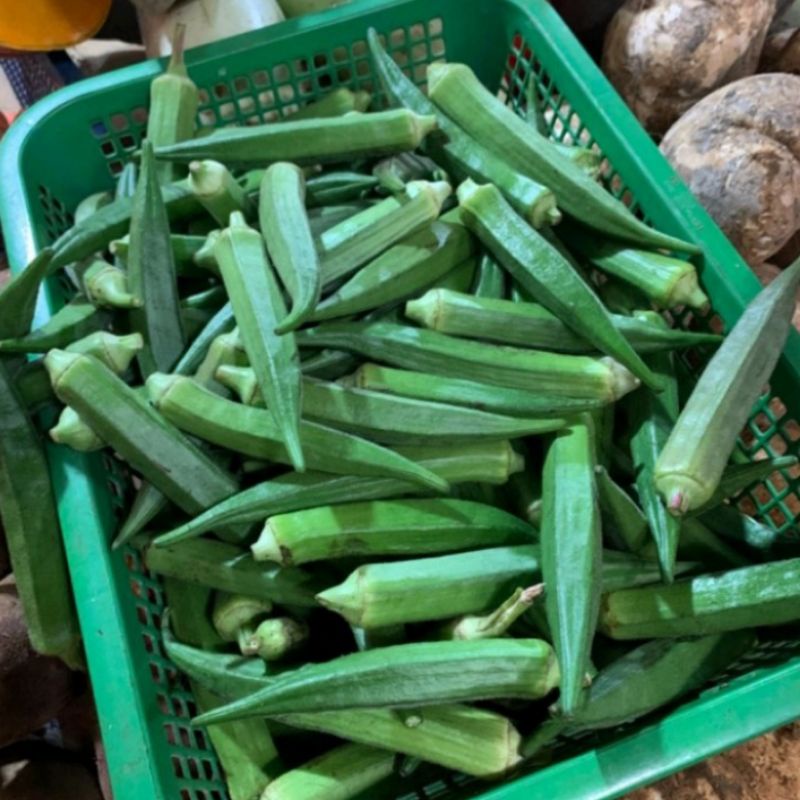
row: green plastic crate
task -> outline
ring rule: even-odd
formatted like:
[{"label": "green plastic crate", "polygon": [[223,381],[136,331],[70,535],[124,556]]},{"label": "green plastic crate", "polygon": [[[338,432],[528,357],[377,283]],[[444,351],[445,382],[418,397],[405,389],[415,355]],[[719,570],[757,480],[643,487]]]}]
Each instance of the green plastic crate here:
[{"label": "green plastic crate", "polygon": [[[702,281],[723,324],[731,324],[758,289],[757,281],[712,221],[696,203],[590,59],[544,0],[362,0],[324,14],[299,19],[190,52],[190,72],[203,91],[198,124],[214,126],[272,121],[338,85],[376,90],[365,38],[369,24],[385,34],[391,52],[417,83],[425,83],[425,65],[436,58],[469,63],[488,86],[498,88],[516,108],[524,102],[526,81],[532,73],[553,116],[553,137],[595,144],[609,160],[609,187],[662,229],[703,245]],[[164,595],[158,579],[144,572],[136,551],[111,554],[108,545],[129,490],[123,468],[109,456],[88,457],[54,446],[49,453],[65,543],[116,800],[222,800],[226,795],[223,780],[204,731],[191,729],[188,720],[195,710],[192,697],[165,658],[158,637]],[[534,797],[585,800],[615,797],[800,716],[800,644],[787,637],[763,644],[738,673],[673,711],[565,750],[559,763],[494,787],[453,776],[437,777],[421,786],[421,775],[379,794],[400,800],[481,796],[486,800],[521,800]],[[54,239],[72,223],[71,211],[88,192],[107,188],[140,141],[146,123],[149,83],[162,67],[153,61],[62,89],[22,116],[3,140],[0,158],[0,214],[11,266],[19,270],[39,248]],[[769,393],[758,403],[740,446],[743,455],[797,453],[800,436],[800,336],[792,336]],[[741,500],[772,527],[791,537],[800,506],[797,469],[778,476]],[[62,302],[62,287],[53,281],[38,311],[40,321]]]}]

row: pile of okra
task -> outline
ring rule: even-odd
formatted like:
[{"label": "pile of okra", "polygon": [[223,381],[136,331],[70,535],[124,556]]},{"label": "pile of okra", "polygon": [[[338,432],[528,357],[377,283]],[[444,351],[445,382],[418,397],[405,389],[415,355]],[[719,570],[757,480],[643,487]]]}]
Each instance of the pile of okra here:
[{"label": "pile of okra", "polygon": [[[395,774],[427,763],[484,778],[504,777],[533,755],[543,758],[565,737],[628,723],[695,691],[757,646],[757,630],[800,620],[800,563],[769,528],[740,512],[731,498],[797,459],[736,460],[736,440],[774,368],[788,336],[800,275],[798,262],[756,297],[725,337],[667,327],[661,312],[708,306],[692,261],[697,247],[646,225],[602,187],[598,153],[549,141],[531,92],[527,119],[513,113],[462,64],[431,64],[427,96],[411,83],[370,31],[371,56],[390,110],[369,111],[372,97],[340,88],[279,123],[196,132],[197,92],[179,52],[153,85],[148,137],[111,192],[94,193],[77,206],[74,225],[18,275],[0,297],[0,398],[4,429],[0,468],[11,539],[25,536],[29,569],[18,571],[34,637],[41,649],[64,656],[76,639],[56,575],[57,557],[42,546],[50,488],[42,492],[40,430],[61,446],[85,452],[105,449],[127,465],[136,491],[112,545],[141,547],[147,569],[163,577],[169,609],[163,618],[163,648],[189,682],[235,799],[348,798]],[[58,271],[74,284],[75,296],[40,327],[31,325],[39,284]],[[709,362],[697,384],[688,384],[676,354],[691,347]]]}]

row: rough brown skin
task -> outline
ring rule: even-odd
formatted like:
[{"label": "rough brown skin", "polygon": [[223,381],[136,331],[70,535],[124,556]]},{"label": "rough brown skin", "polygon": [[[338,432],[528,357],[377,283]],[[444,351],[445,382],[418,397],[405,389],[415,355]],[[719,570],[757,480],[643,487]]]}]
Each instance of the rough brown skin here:
[{"label": "rough brown skin", "polygon": [[702,100],[685,114],[668,132],[661,144],[662,151],[701,202],[750,264],[760,264],[782,249],[800,227],[800,77],[776,73],[748,77],[720,89]]},{"label": "rough brown skin", "polygon": [[606,34],[602,62],[603,70],[649,132],[659,137],[687,110],[699,100],[720,86],[755,72],[766,33],[775,11],[775,0],[627,0],[611,22]]}]

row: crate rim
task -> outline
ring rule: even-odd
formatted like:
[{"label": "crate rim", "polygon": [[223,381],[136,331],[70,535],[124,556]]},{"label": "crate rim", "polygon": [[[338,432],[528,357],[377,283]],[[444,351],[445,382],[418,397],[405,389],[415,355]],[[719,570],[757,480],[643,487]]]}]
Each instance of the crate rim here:
[{"label": "crate rim", "polygon": [[[710,691],[666,717],[612,743],[485,791],[481,800],[523,800],[539,790],[566,800],[610,800],[800,717],[800,659],[792,663],[755,670],[742,679]],[[726,262],[733,268],[718,271],[722,278],[716,290],[727,293],[726,301],[744,306],[758,290],[760,285],[721,231],[697,202],[576,39],[545,0],[503,0],[530,18],[537,18],[542,28],[558,35],[560,49],[573,66],[574,86],[596,100],[595,109],[607,126],[625,125],[627,157],[637,178],[649,177],[660,203],[671,208],[671,227],[685,227],[707,256]],[[31,209],[20,166],[31,132],[42,122],[98,90],[117,89],[158,75],[164,60],[154,59],[76,83],[51,94],[23,113],[10,128],[0,144],[0,224],[15,233],[5,240],[11,271],[18,273],[36,252]],[[146,713],[138,693],[134,691],[128,719],[100,721],[104,740],[121,726],[139,728],[139,735],[108,747],[110,771],[120,798],[137,797],[134,787],[159,788],[145,725],[135,725]],[[124,639],[124,620],[117,598],[107,594],[112,554],[102,551],[102,538],[82,536],[79,544],[85,557],[96,556],[104,563],[80,570],[83,586],[79,600],[82,627],[100,629]],[[354,0],[348,4],[224,40],[228,54],[290,38],[299,33],[324,28],[374,11],[411,4],[417,0]],[[781,364],[795,385],[800,385],[800,335],[792,334]],[[127,648],[113,685],[129,688],[137,683],[131,651]],[[218,55],[219,41],[187,51],[188,65]],[[90,485],[92,478],[81,469],[81,457],[69,458],[64,477]],[[641,752],[641,737],[654,738],[660,745],[660,758],[654,761]],[[94,655],[88,659],[98,669],[111,663]],[[612,781],[602,767],[616,758]],[[130,772],[130,764],[138,764],[138,777]],[[70,571],[75,579],[75,561],[70,559]]]}]

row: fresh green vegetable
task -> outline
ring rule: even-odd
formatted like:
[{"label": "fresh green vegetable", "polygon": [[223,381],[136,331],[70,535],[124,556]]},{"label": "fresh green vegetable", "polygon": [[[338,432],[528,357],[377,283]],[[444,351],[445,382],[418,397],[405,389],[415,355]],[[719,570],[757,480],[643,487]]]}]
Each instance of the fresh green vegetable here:
[{"label": "fresh green vegetable", "polygon": [[[360,478],[356,476],[336,477],[318,473],[290,473],[249,488],[226,502],[161,536],[154,542],[157,547],[193,537],[233,522],[254,522],[269,516],[321,505],[419,494],[419,488],[416,484],[391,478]],[[400,448],[398,452],[414,460],[446,481],[454,483],[471,481],[503,484],[513,472],[522,470],[523,462],[506,441],[449,446],[442,448]]]},{"label": "fresh green vegetable", "polygon": [[601,609],[600,628],[605,634],[615,639],[631,639],[705,635],[726,631],[789,623],[800,619],[800,602],[798,584],[800,577],[800,558],[738,569],[710,576],[704,575],[667,585],[615,591],[604,596]]},{"label": "fresh green vegetable", "polygon": [[133,203],[130,230],[130,249],[128,261],[128,276],[131,293],[142,301],[142,308],[131,313],[132,328],[144,336],[145,348],[139,353],[138,362],[144,377],[154,372],[170,370],[185,350],[185,336],[181,315],[174,259],[170,242],[169,222],[156,175],[152,144],[146,140],[143,146],[141,170]]},{"label": "fresh green vegetable", "polygon": [[359,200],[379,183],[377,178],[360,173],[343,171],[336,171],[309,178],[306,183],[306,203],[309,208],[314,208]]},{"label": "fresh green vegetable", "polygon": [[189,166],[189,186],[200,203],[221,227],[225,227],[234,211],[247,215],[250,203],[246,193],[225,165],[213,160],[208,159],[200,161],[192,161]]},{"label": "fresh green vegetable", "polygon": [[595,473],[596,456],[594,452],[593,429],[588,415],[584,415],[571,426],[555,436],[548,450],[544,467],[541,537],[542,559],[542,574],[547,590],[545,599],[548,619],[562,672],[560,703],[565,714],[570,717],[581,705],[583,688],[598,616],[601,590],[602,539]]},{"label": "fresh green vegetable", "polygon": [[308,104],[291,115],[291,119],[295,121],[303,119],[320,119],[330,117],[340,117],[352,112],[366,112],[372,101],[371,95],[365,91],[354,92],[345,87],[340,87],[327,93],[317,100]]},{"label": "fresh green vegetable", "polygon": [[90,217],[100,209],[113,201],[114,197],[109,191],[101,191],[90,195],[84,198],[76,207],[73,216],[76,223],[82,222]]},{"label": "fresh green vegetable", "polygon": [[302,170],[292,164],[276,163],[266,170],[260,192],[259,217],[262,231],[270,257],[282,281],[293,301],[292,312],[276,327],[277,334],[284,334],[300,326],[311,317],[320,299],[322,278],[320,264],[305,208],[305,182]]},{"label": "fresh green vegetable", "polygon": [[472,548],[530,543],[535,538],[533,529],[523,521],[498,508],[466,501],[446,498],[362,502],[318,507],[269,517],[252,551],[256,559],[276,562],[285,566],[302,564],[314,561],[355,556],[404,556],[464,550]]},{"label": "fresh green vegetable", "polygon": [[[497,262],[489,254],[484,254],[481,258],[479,269],[478,279],[471,292],[474,297],[488,300],[495,299],[500,300],[504,298],[506,293],[506,285],[505,274]],[[408,316],[408,307],[406,312]]]},{"label": "fresh green vegetable", "polygon": [[162,512],[169,507],[169,499],[156,487],[147,482],[143,482],[142,486],[138,490],[131,506],[112,544],[112,549],[116,550],[129,543],[146,529],[149,524]]},{"label": "fresh green vegetable", "polygon": [[300,374],[299,359],[293,335],[278,335],[274,330],[286,317],[286,308],[260,235],[247,225],[240,213],[231,216],[231,225],[220,237],[215,247],[215,253],[239,328],[245,351],[256,372],[258,383],[294,467],[300,471],[306,467],[300,437]]},{"label": "fresh green vegetable", "polygon": [[651,388],[660,388],[657,378],[636,353],[625,337],[616,329],[610,316],[594,292],[557,249],[520,219],[494,186],[480,186],[467,180],[458,190],[463,218],[495,256],[503,267],[528,291],[547,308],[601,351],[614,358]]},{"label": "fresh green vegetable", "polygon": [[50,438],[55,442],[69,447],[80,452],[93,452],[103,449],[105,443],[80,417],[71,407],[67,406],[62,412],[55,427],[49,431]]},{"label": "fresh green vegetable", "polygon": [[90,355],[98,359],[117,374],[122,374],[127,370],[135,356],[143,348],[143,338],[137,333],[119,336],[103,331],[98,331],[73,342],[65,348],[70,353]]},{"label": "fresh green vegetable", "polygon": [[[147,380],[147,389],[150,400],[166,419],[185,432],[215,444],[258,458],[264,458],[281,463],[291,462],[291,458],[270,413],[265,410],[240,405],[224,399],[184,376],[155,374]],[[413,482],[436,491],[447,491],[447,483],[427,469],[396,453],[366,440],[310,422],[301,422],[300,433],[308,462],[312,468],[337,474],[392,477]]]},{"label": "fresh green vegetable", "polygon": [[391,194],[398,194],[403,192],[407,184],[416,181],[432,181],[444,179],[444,173],[437,166],[435,162],[425,156],[412,152],[396,154],[381,161],[373,168],[373,174],[379,183],[384,192]]},{"label": "fresh green vegetable", "polygon": [[[539,304],[476,296],[441,289],[429,290],[423,297],[406,303],[406,316],[430,329],[454,336],[486,340],[504,344],[570,353],[591,353],[597,351],[588,340],[576,334],[556,316]],[[612,323],[638,353],[647,353],[722,342],[721,336],[669,328],[651,321],[648,317],[611,315]]]},{"label": "fresh green vegetable", "polygon": [[639,553],[647,543],[649,536],[648,522],[644,514],[629,495],[613,480],[604,467],[598,466],[595,472],[599,504],[604,520],[604,530],[609,530],[617,545],[633,553]]},{"label": "fresh green vegetable", "polygon": [[230,303],[226,303],[209,321],[204,328],[194,339],[174,367],[173,372],[180,375],[189,375],[196,372],[205,359],[212,344],[218,337],[231,332],[235,326],[235,318]]},{"label": "fresh green vegetable", "polygon": [[309,632],[308,627],[304,624],[287,617],[278,617],[265,620],[258,625],[250,637],[246,639],[242,647],[243,654],[257,656],[267,662],[271,662],[281,660],[304,644],[308,638]]},{"label": "fresh green vegetable", "polygon": [[97,306],[107,308],[133,309],[140,308],[143,304],[141,300],[130,292],[128,280],[126,272],[100,258],[93,258],[81,266],[80,275],[81,287],[87,298]]},{"label": "fresh green vegetable", "polygon": [[263,618],[272,611],[273,605],[271,600],[243,595],[217,592],[215,599],[212,617],[213,626],[221,641],[237,643],[244,654],[248,640],[252,635],[259,620]]},{"label": "fresh green vegetable", "polygon": [[27,267],[15,276],[11,280],[0,293],[0,339],[4,340],[25,337],[30,331],[41,284],[49,271],[54,252],[51,248],[44,248],[30,263]]},{"label": "fresh green vegetable", "polygon": [[465,340],[459,340],[439,333],[383,322],[364,322],[360,323],[329,323],[298,333],[298,342],[301,346],[328,347],[347,350],[400,367],[430,371],[442,375],[494,384],[508,388],[524,389],[538,393],[609,402],[618,399],[637,387],[638,381],[629,371],[610,358],[600,359],[502,347]]},{"label": "fresh green vegetable", "polygon": [[269,685],[249,696],[197,718],[195,723],[202,724],[253,716],[384,707],[402,708],[495,698],[542,698],[559,684],[558,664],[550,646],[539,639],[486,639],[466,641],[417,642],[346,655],[322,664],[311,664],[283,674]]},{"label": "fresh green vegetable", "polygon": [[158,159],[187,163],[195,160],[212,159],[231,165],[246,167],[266,166],[279,161],[289,161],[300,165],[351,161],[355,158],[371,158],[415,149],[436,126],[436,118],[417,115],[403,109],[366,114],[349,114],[341,117],[278,122],[238,128],[226,128],[207,136],[171,146],[159,147],[156,152]]},{"label": "fresh green vegetable", "polygon": [[678,515],[694,510],[711,499],[719,483],[738,436],[777,362],[790,330],[796,292],[800,281],[799,259],[752,301],[707,366],[682,411],[656,464],[655,481],[671,512]]},{"label": "fresh green vegetable", "polygon": [[443,627],[441,633],[441,639],[468,640],[492,638],[497,638],[505,635],[514,623],[530,608],[537,598],[542,595],[544,588],[542,583],[525,589],[519,588],[504,602],[494,611],[484,616],[465,615],[452,621]]}]

